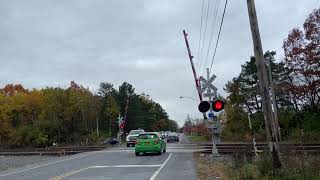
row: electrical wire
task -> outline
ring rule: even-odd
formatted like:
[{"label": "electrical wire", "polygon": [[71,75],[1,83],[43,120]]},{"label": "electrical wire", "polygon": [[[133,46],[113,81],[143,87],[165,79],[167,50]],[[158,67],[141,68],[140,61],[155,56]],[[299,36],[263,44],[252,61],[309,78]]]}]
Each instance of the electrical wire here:
[{"label": "electrical wire", "polygon": [[200,25],[200,31],[199,35],[200,34],[198,46],[198,52],[197,52],[198,54],[197,59],[198,57],[197,64],[197,69],[199,69],[200,63],[200,48],[201,44],[202,30],[202,22],[203,16],[204,4],[204,0],[202,0],[202,8],[201,12]]},{"label": "electrical wire", "polygon": [[219,31],[216,43],[214,52],[210,67],[209,73],[211,73],[211,71],[214,59],[215,59],[216,52],[217,50],[218,44],[220,37],[222,27],[225,15],[227,5],[228,1],[229,0],[226,0],[225,3],[225,4],[222,17],[219,29]]},{"label": "electrical wire", "polygon": [[[215,10],[213,19],[212,24],[212,31],[210,37],[209,45],[207,50],[205,64],[204,63],[204,68],[206,68],[207,62],[209,55],[210,50],[213,38],[213,36],[216,24],[218,11],[220,4],[220,0],[217,0],[215,6]],[[204,72],[205,71],[203,71],[202,76]]]},{"label": "electrical wire", "polygon": [[[206,20],[204,32],[203,43],[202,42],[201,54],[200,55],[201,59],[199,60],[202,60],[203,50],[205,42],[206,35],[207,25],[209,12],[210,6],[210,0],[208,0],[207,11],[206,16]],[[201,70],[201,67],[200,68]]]}]

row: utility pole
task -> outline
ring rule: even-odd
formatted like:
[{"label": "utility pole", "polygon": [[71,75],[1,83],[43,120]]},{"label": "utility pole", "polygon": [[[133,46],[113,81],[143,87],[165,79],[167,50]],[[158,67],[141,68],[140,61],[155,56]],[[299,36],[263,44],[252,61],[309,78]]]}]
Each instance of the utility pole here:
[{"label": "utility pole", "polygon": [[[188,52],[188,54],[194,77],[195,83],[199,98],[200,102],[203,100],[201,91],[200,90],[200,84],[198,78],[197,80],[197,75],[195,70],[193,60],[193,56],[191,55],[191,51],[189,45],[187,37],[188,35],[184,29],[183,32],[183,33],[186,45]],[[203,118],[206,119],[207,119],[206,115],[207,114],[203,113]]]},{"label": "utility pole", "polygon": [[259,84],[261,96],[261,101],[263,109],[264,115],[266,132],[272,157],[273,165],[274,168],[280,168],[281,166],[278,141],[277,130],[275,120],[273,115],[271,102],[268,84],[267,74],[266,69],[263,52],[259,29],[254,0],[247,0],[247,4],[250,23],[252,35],[254,49],[255,59],[256,57],[257,75],[259,80]]},{"label": "utility pole", "polygon": [[98,110],[96,110],[96,132],[98,138],[99,136],[99,117]]},{"label": "utility pole", "polygon": [[112,132],[111,128],[111,124],[112,120],[110,118],[109,123],[109,136],[111,139],[112,135],[112,133],[111,130]]},{"label": "utility pole", "polygon": [[274,113],[275,124],[278,129],[277,130],[277,135],[280,142],[281,140],[281,134],[280,127],[278,119],[277,107],[275,93],[273,83],[272,71],[271,64],[271,59],[270,59],[267,61],[268,65],[268,71],[270,87],[272,96],[273,113]]},{"label": "utility pole", "polygon": [[124,115],[124,121],[126,124],[127,118],[127,114],[129,102],[129,95],[126,101],[126,103]]},{"label": "utility pole", "polygon": [[97,135],[99,138],[99,117],[97,115],[96,120],[96,129]]}]

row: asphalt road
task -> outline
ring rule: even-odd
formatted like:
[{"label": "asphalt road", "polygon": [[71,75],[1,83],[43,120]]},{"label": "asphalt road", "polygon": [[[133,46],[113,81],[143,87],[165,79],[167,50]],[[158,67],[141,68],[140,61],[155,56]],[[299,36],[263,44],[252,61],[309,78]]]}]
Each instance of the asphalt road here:
[{"label": "asphalt road", "polygon": [[[192,180],[197,179],[195,164],[192,157],[192,153],[181,150],[179,152],[179,144],[167,143],[167,153],[163,153],[162,155],[157,155],[153,154],[135,157],[133,148],[114,148],[103,151],[99,151],[79,154],[65,157],[65,158],[53,161],[49,161],[46,163],[29,166],[0,173],[0,179],[11,180],[54,180],[67,179],[65,180],[78,179],[82,180],[87,179],[92,179],[97,180],[102,179],[106,180],[110,179],[123,180],[175,180]],[[184,135],[180,135],[181,140],[179,141],[182,143],[186,142]],[[174,150],[170,151],[170,147],[174,147]]]}]

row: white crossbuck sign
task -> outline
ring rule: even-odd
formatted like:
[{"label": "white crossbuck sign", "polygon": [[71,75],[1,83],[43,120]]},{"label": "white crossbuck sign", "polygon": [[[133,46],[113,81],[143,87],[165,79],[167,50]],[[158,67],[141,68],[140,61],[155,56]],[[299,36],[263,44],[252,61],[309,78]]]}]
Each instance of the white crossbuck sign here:
[{"label": "white crossbuck sign", "polygon": [[123,121],[123,117],[119,116],[121,115],[119,113],[118,120],[118,124],[121,124]]},{"label": "white crossbuck sign", "polygon": [[[213,74],[209,80],[207,80],[201,76],[199,79],[202,83],[201,89],[200,89],[202,93],[206,91],[207,89],[207,93],[203,94],[205,98],[206,97],[214,97],[216,96],[217,88],[211,84],[214,80],[217,77],[214,75]],[[210,91],[212,90],[213,92]]]}]

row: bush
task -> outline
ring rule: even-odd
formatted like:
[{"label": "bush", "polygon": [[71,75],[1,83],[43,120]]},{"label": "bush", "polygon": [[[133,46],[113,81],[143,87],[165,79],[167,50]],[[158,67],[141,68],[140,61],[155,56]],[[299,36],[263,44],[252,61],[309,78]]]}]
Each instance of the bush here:
[{"label": "bush", "polygon": [[89,135],[89,141],[92,142],[97,142],[99,138],[96,132],[91,132]]},{"label": "bush", "polygon": [[48,135],[47,135],[40,131],[38,134],[38,135],[35,140],[37,148],[38,147],[43,147],[47,145],[48,141]]},{"label": "bush", "polygon": [[35,138],[37,133],[35,129],[30,126],[26,126],[24,127],[20,127],[15,131],[11,134],[11,137],[9,142],[12,147],[21,147],[32,144],[32,142]]}]

